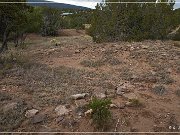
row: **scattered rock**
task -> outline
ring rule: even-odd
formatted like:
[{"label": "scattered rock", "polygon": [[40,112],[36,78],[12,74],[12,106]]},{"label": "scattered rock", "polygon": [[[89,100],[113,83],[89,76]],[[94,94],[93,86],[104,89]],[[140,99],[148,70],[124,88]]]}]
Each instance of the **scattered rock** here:
[{"label": "scattered rock", "polygon": [[117,53],[118,51],[119,50],[114,50],[114,53]]},{"label": "scattered rock", "polygon": [[90,109],[85,112],[85,116],[89,115],[90,113],[91,115],[93,111],[94,110]]},{"label": "scattered rock", "polygon": [[124,88],[123,90],[122,87],[118,87],[116,93],[117,95],[121,95],[122,96],[125,92]]},{"label": "scattered rock", "polygon": [[142,47],[141,45],[142,49],[146,49],[150,48],[146,45],[142,45]]},{"label": "scattered rock", "polygon": [[110,107],[113,108],[118,108],[118,106],[114,104],[110,104]]},{"label": "scattered rock", "polygon": [[80,53],[82,51],[78,50],[75,50],[75,53]]},{"label": "scattered rock", "polygon": [[95,97],[101,99],[106,98],[106,95],[103,93],[95,93]]},{"label": "scattered rock", "polygon": [[127,94],[123,94],[123,97],[129,99],[127,100],[137,99],[137,98],[136,94],[132,93],[125,93]]},{"label": "scattered rock", "polygon": [[81,93],[83,94],[79,94],[71,95],[71,98],[77,100],[77,99],[81,99],[86,98],[84,97],[90,94],[86,93]]},{"label": "scattered rock", "polygon": [[125,106],[130,107],[132,107],[132,102],[128,102],[130,101],[126,102]]},{"label": "scattered rock", "polygon": [[130,47],[130,51],[133,51],[135,48],[134,47]]},{"label": "scattered rock", "polygon": [[56,107],[55,110],[55,112],[58,113],[56,114],[60,116],[68,114],[70,111],[71,110],[67,109],[64,105],[60,105]]},{"label": "scattered rock", "polygon": [[30,109],[32,110],[27,110],[25,114],[26,117],[29,118],[33,117],[35,115],[39,112],[37,109]]},{"label": "scattered rock", "polygon": [[32,123],[35,124],[39,123],[44,121],[46,117],[46,115],[42,114],[38,114],[40,115],[35,115],[31,120]]}]

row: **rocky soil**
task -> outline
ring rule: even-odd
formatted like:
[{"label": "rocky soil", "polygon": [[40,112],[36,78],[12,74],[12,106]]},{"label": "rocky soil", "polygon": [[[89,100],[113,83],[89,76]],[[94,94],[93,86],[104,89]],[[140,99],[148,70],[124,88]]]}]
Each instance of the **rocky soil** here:
[{"label": "rocky soil", "polygon": [[93,43],[91,37],[84,35],[58,37],[54,38],[50,37],[47,38],[36,35],[29,35],[25,48],[13,49],[8,53],[17,52],[16,55],[21,56],[20,63],[15,62],[11,68],[2,72],[0,79],[0,131],[43,132],[64,132],[68,131],[73,132],[94,132],[98,131],[95,127],[90,116],[84,114],[88,110],[87,106],[93,96],[99,98],[110,98],[112,102],[111,109],[113,120],[107,131],[112,132],[180,132],[180,46],[180,42],[170,41],[156,41],[130,42],[103,43],[99,44]]}]

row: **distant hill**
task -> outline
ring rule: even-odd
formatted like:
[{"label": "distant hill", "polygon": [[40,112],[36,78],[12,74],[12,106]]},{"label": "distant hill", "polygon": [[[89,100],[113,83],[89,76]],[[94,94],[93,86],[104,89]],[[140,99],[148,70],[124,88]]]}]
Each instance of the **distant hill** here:
[{"label": "distant hill", "polygon": [[[85,10],[90,9],[90,8],[79,6],[68,4],[63,3],[59,3],[43,0],[27,0],[27,2],[29,2],[30,5],[35,6],[46,6],[51,8],[64,9],[76,9]],[[31,2],[40,2],[38,3],[30,3]],[[45,2],[47,3],[44,3]]]}]

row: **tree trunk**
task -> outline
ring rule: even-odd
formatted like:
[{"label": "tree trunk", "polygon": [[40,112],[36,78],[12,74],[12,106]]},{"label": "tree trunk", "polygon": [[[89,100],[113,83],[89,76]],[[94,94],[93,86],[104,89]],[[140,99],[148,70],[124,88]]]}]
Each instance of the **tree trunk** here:
[{"label": "tree trunk", "polygon": [[8,50],[7,42],[8,40],[7,41],[9,34],[9,33],[6,29],[3,35],[3,40],[2,45],[0,49],[0,53],[1,53],[6,50]]}]

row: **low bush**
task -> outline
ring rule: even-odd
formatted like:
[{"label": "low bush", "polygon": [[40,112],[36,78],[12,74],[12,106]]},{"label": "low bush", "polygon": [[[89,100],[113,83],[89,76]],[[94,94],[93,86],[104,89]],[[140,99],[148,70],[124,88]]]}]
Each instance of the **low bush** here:
[{"label": "low bush", "polygon": [[108,126],[111,119],[111,113],[109,109],[109,107],[111,103],[112,102],[108,99],[98,99],[94,98],[90,103],[89,105],[90,109],[94,110],[93,111],[92,116],[93,121],[96,125],[98,129],[102,129],[104,132],[105,128],[106,130]]}]

